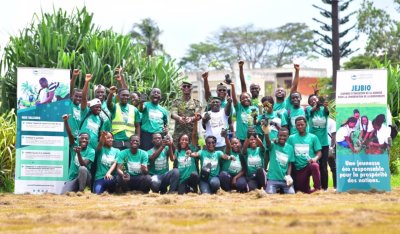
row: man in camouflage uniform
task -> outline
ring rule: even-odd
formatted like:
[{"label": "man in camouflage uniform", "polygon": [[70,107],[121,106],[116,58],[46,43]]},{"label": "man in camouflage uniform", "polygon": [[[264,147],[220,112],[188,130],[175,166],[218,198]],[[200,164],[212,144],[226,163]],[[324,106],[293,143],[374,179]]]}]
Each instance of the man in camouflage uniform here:
[{"label": "man in camouflage uniform", "polygon": [[191,97],[192,88],[192,84],[186,81],[183,81],[181,87],[181,91],[182,89],[183,96],[173,101],[171,113],[171,118],[175,120],[175,129],[173,135],[174,144],[177,145],[179,136],[183,134],[187,134],[190,138],[193,127],[198,127],[194,123],[195,117],[195,113],[200,114],[201,106],[199,101]]}]

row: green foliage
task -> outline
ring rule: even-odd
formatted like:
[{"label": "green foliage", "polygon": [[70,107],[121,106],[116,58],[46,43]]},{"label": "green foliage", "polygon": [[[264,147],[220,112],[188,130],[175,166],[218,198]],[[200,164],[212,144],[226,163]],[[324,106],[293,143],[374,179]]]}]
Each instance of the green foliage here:
[{"label": "green foliage", "polygon": [[[386,53],[387,58],[394,64],[400,63],[400,47],[398,42],[400,38],[400,21],[391,18],[390,14],[384,9],[380,9],[374,6],[374,1],[364,0],[358,13],[358,30],[368,36],[367,40],[367,44],[365,48],[366,54],[378,56]],[[399,1],[395,1],[397,9],[399,12]]]},{"label": "green foliage", "polygon": [[351,57],[350,60],[344,63],[343,66],[344,69],[361,69],[376,68],[376,61],[381,61],[381,58],[375,56],[363,54],[361,55],[359,55]]},{"label": "green foliage", "polygon": [[280,67],[286,64],[292,63],[293,58],[300,57],[308,57],[312,47],[312,41],[313,35],[312,31],[308,29],[307,25],[300,23],[289,23],[274,29],[260,29],[256,28],[252,25],[230,28],[223,28],[212,36],[211,39],[206,42],[191,45],[186,55],[180,63],[190,70],[199,69],[204,69],[208,67],[212,67],[219,69],[230,67],[238,59],[242,59],[248,62],[251,68],[260,67]]},{"label": "green foliage", "polygon": [[[35,16],[29,26],[10,38],[10,42],[4,49],[3,67],[5,72],[1,79],[2,89],[2,110],[7,110],[16,106],[16,75],[17,67],[32,67],[63,68],[70,69],[79,68],[82,74],[77,81],[77,87],[83,87],[85,74],[89,73],[93,75],[92,85],[101,84],[107,87],[118,84],[113,75],[116,67],[123,66],[128,85],[132,88],[145,91],[158,85],[162,92],[168,94],[175,92],[178,88],[180,78],[179,69],[174,65],[174,61],[163,56],[147,57],[143,46],[133,44],[130,35],[122,35],[109,30],[101,30],[92,23],[93,15],[84,8],[73,12],[69,15],[61,9],[55,10],[52,14],[44,13]],[[164,103],[169,104],[170,96],[162,98]],[[30,92],[29,87],[25,87],[24,92]]]},{"label": "green foliage", "polygon": [[13,183],[15,171],[15,154],[16,132],[16,116],[13,108],[10,112],[0,115],[0,127],[1,125],[0,134],[0,191],[11,192],[13,191]]},{"label": "green foliage", "polygon": [[400,137],[396,137],[391,148],[390,147],[389,157],[390,161],[389,165],[391,174],[399,175],[400,160],[400,156],[399,158],[400,152]]}]

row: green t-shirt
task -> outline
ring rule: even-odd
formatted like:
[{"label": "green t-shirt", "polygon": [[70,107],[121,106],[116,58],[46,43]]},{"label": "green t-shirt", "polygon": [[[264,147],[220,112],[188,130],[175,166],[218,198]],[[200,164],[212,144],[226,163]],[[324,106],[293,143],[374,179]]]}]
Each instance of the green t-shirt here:
[{"label": "green t-shirt", "polygon": [[[71,159],[69,171],[69,180],[73,180],[73,179],[77,178],[79,170],[80,165],[77,154],[75,152],[73,149],[74,146],[78,146],[79,144],[77,140],[74,145],[70,148],[71,155]],[[86,159],[90,161],[88,165],[86,166],[89,171],[90,171],[93,161],[94,163],[95,155],[95,150],[88,145],[86,149],[85,150],[81,150],[81,155],[84,161]]]},{"label": "green t-shirt", "polygon": [[210,175],[209,179],[210,179],[219,175],[220,171],[220,167],[221,157],[223,154],[223,152],[222,151],[218,151],[210,152],[206,150],[201,150],[197,153],[199,153],[201,166],[202,167],[206,166],[209,163],[211,163],[211,168]]},{"label": "green t-shirt", "polygon": [[253,118],[251,115],[252,109],[257,109],[256,107],[252,106],[245,107],[240,103],[239,103],[235,106],[236,114],[236,134],[237,138],[241,140],[245,140],[247,137],[248,127],[253,125]]},{"label": "green t-shirt", "polygon": [[166,126],[168,123],[168,111],[164,108],[159,105],[156,105],[151,102],[145,102],[144,105],[142,115],[142,123],[141,130],[142,130],[149,133],[153,133],[162,132],[165,124]]},{"label": "green t-shirt", "polygon": [[70,104],[70,113],[69,111],[70,116],[68,120],[68,123],[71,129],[73,135],[76,140],[79,134],[79,127],[82,119],[81,116],[81,108],[79,103],[79,105],[75,105],[71,99]]},{"label": "green t-shirt", "polygon": [[[81,116],[83,123],[81,128],[79,132],[82,133],[88,133],[90,137],[89,142],[90,147],[94,149],[98,148],[97,147],[100,134],[101,131],[110,131],[111,125],[110,127],[110,122],[107,120],[103,120],[103,121],[102,125],[101,122],[102,122],[99,115],[88,114],[90,110],[88,107],[83,111],[81,112]],[[88,115],[87,119],[85,117]]]},{"label": "green t-shirt", "polygon": [[[130,136],[127,135],[125,130],[118,132],[114,135],[114,141],[118,142],[125,141],[129,141]],[[121,110],[124,122],[126,123],[128,122],[129,108],[130,103],[126,105],[120,105]],[[136,107],[132,106],[134,108],[135,122],[136,123],[140,122],[140,113]],[[116,103],[113,103],[114,108],[110,111],[111,113],[111,118],[113,119],[115,118],[116,108]]]},{"label": "green t-shirt", "polygon": [[283,102],[282,101],[281,103],[275,102],[273,107],[273,111],[277,111],[279,113],[284,110],[286,110],[288,106],[291,106],[290,98],[290,94],[289,96],[285,98]]},{"label": "green t-shirt", "polygon": [[234,157],[236,159],[235,161],[231,160],[223,160],[222,163],[222,171],[224,171],[228,172],[231,176],[235,176],[242,170],[242,166],[239,153],[231,151],[230,156]]},{"label": "green t-shirt", "polygon": [[[189,178],[191,173],[197,171],[196,163],[196,159],[192,157],[186,157],[186,150],[179,150],[181,151],[176,150],[175,153],[176,158],[174,163],[174,167],[178,168],[180,175],[179,183],[183,182]],[[191,144],[190,148],[192,152],[196,150]]]},{"label": "green t-shirt", "polygon": [[[97,153],[97,165],[95,177],[95,180],[102,179],[107,173],[110,168],[116,160],[117,159],[117,155],[120,151],[119,149],[111,147],[112,148],[102,147],[101,151]],[[116,170],[114,170],[113,175],[117,174],[116,173]]]},{"label": "green t-shirt", "polygon": [[295,161],[293,147],[287,143],[283,146],[279,145],[279,144],[272,142],[272,143],[269,150],[270,151],[269,158],[270,158],[268,174],[268,180],[273,180],[284,181],[284,178],[287,173],[289,163],[293,163]]},{"label": "green t-shirt", "polygon": [[255,174],[258,168],[264,168],[264,154],[263,149],[262,151],[260,147],[255,147],[257,148],[253,149],[249,147],[247,150],[245,157],[246,166],[247,168],[246,172],[247,176],[251,177],[252,176]]},{"label": "green t-shirt", "polygon": [[313,113],[311,113],[312,106],[307,106],[306,110],[307,120],[309,128],[309,132],[315,134],[318,138],[320,140],[321,146],[329,146],[328,137],[327,123],[329,114],[325,112],[323,107],[322,107],[318,110],[317,110]]},{"label": "green t-shirt", "polygon": [[306,135],[302,136],[300,136],[297,132],[296,134],[289,136],[287,143],[293,146],[294,150],[295,158],[295,162],[294,162],[296,170],[300,170],[307,166],[309,164],[308,160],[314,157],[316,152],[321,150],[321,145],[316,135],[310,133],[306,133]]},{"label": "green t-shirt", "polygon": [[139,149],[137,149],[137,151],[134,155],[131,151],[131,149],[126,149],[124,150],[119,152],[117,156],[117,163],[120,164],[124,163],[125,168],[130,175],[135,176],[142,174],[141,168],[141,164],[147,166],[148,164],[148,155],[146,151]]},{"label": "green t-shirt", "polygon": [[147,151],[147,152],[149,159],[149,174],[152,175],[161,175],[169,171],[168,154],[169,148],[170,147],[166,146],[165,147],[161,152],[158,157],[154,160],[151,160],[150,158],[157,149],[153,147],[153,148]]},{"label": "green t-shirt", "polygon": [[[300,116],[306,117],[305,110],[304,112],[304,108],[300,107],[298,108],[288,108],[286,112],[283,113],[284,118],[288,121],[289,131],[290,129],[290,135],[292,135],[298,133],[295,123],[296,118]],[[307,127],[308,129],[308,124]]]}]

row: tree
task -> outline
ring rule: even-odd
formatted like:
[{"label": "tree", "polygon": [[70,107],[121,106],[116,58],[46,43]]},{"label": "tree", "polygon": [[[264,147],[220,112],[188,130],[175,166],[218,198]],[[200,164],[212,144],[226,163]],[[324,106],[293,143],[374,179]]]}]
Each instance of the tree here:
[{"label": "tree", "polygon": [[346,69],[364,69],[373,68],[377,67],[375,65],[377,61],[381,61],[381,58],[373,56],[362,54],[364,55],[359,55],[351,57],[350,60],[344,63],[343,66]]},{"label": "tree", "polygon": [[146,54],[149,56],[154,56],[156,52],[159,52],[164,53],[163,45],[160,43],[159,38],[162,33],[156,22],[149,18],[147,18],[142,20],[142,22],[134,24],[132,29],[130,33],[133,40],[137,43],[145,46],[146,48]]},{"label": "tree", "polygon": [[224,48],[219,47],[218,45],[211,42],[202,42],[195,44],[191,44],[186,56],[181,59],[180,65],[184,66],[188,70],[200,69],[207,70],[209,66],[217,70],[224,69],[230,66],[230,62],[233,59],[228,50]]},{"label": "tree", "polygon": [[[312,6],[320,10],[320,14],[326,18],[330,19],[331,23],[327,24],[315,18],[313,20],[321,24],[320,28],[324,31],[332,33],[329,36],[319,32],[319,30],[313,30],[316,34],[320,35],[320,39],[314,42],[315,46],[319,48],[314,51],[328,58],[332,58],[333,80],[333,90],[336,91],[336,80],[337,72],[340,68],[340,58],[348,56],[359,49],[353,50],[348,47],[352,42],[358,38],[358,36],[348,41],[345,41],[340,44],[340,39],[346,36],[348,32],[354,28],[355,26],[346,29],[340,32],[338,27],[345,24],[349,22],[351,16],[355,14],[355,11],[339,19],[339,12],[345,11],[353,0],[349,0],[340,4],[339,5],[339,0],[320,0],[331,7],[330,11],[315,5]],[[320,41],[329,46],[329,48],[325,48],[324,46],[320,45]]]},{"label": "tree", "polygon": [[262,67],[280,67],[288,63],[292,63],[293,58],[307,56],[312,47],[312,32],[305,24],[297,23],[289,23],[275,29],[260,29],[256,28],[252,25],[230,28],[222,28],[205,43],[194,44],[190,46],[187,56],[182,59],[181,64],[192,69],[201,69],[208,63],[217,68],[225,68],[232,64],[236,64],[236,60],[243,59],[249,63],[251,68]]},{"label": "tree", "polygon": [[[359,32],[363,33],[368,35],[367,42],[365,49],[367,55],[380,56],[386,55],[386,56],[391,63],[396,64],[400,62],[400,47],[398,42],[400,39],[400,21],[395,20],[391,19],[390,15],[384,10],[375,7],[372,1],[364,0],[359,11],[358,20],[358,25],[357,25]],[[397,11],[399,12],[400,0],[394,0],[397,7]]]}]

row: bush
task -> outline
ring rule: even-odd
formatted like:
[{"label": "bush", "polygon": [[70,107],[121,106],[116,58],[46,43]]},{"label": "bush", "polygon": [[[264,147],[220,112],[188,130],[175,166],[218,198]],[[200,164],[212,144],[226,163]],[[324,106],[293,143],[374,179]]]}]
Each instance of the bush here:
[{"label": "bush", "polygon": [[10,112],[2,114],[0,117],[0,127],[1,125],[0,134],[0,191],[12,192],[14,187],[15,163],[16,147],[15,149],[16,141],[16,116],[13,108]]}]

